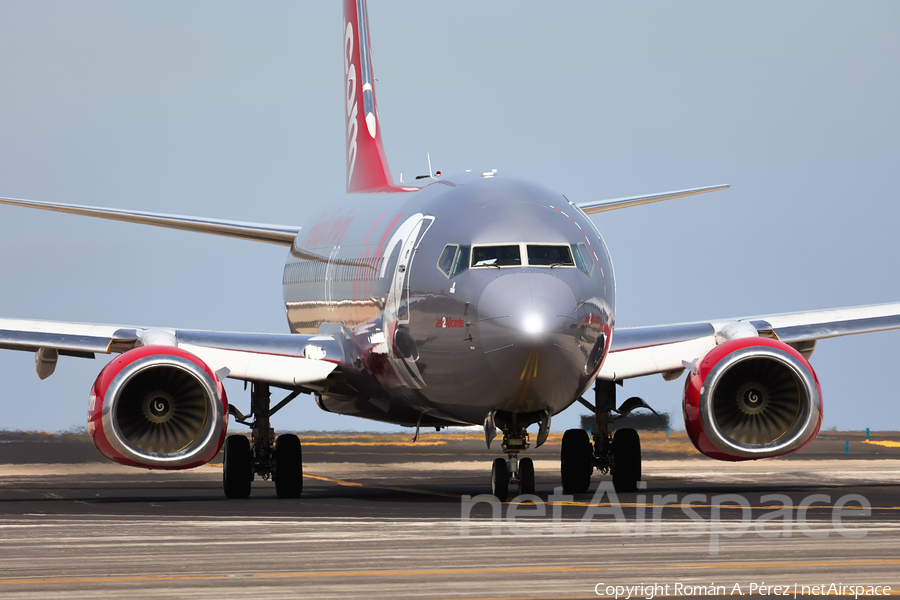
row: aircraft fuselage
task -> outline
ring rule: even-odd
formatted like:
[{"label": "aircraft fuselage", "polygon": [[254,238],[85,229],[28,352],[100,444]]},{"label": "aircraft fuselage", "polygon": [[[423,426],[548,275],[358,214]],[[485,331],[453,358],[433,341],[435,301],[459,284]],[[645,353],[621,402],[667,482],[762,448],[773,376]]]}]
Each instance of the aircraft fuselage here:
[{"label": "aircraft fuselage", "polygon": [[482,422],[490,411],[514,413],[524,418],[546,411],[553,415],[566,408],[590,387],[610,344],[615,315],[615,280],[607,248],[592,222],[561,195],[528,183],[470,174],[455,180],[440,179],[413,193],[368,194],[322,210],[303,227],[286,262],[283,282],[285,309],[292,333],[342,332],[345,350],[342,379],[318,395],[319,406],[328,411],[402,424],[425,426]]}]

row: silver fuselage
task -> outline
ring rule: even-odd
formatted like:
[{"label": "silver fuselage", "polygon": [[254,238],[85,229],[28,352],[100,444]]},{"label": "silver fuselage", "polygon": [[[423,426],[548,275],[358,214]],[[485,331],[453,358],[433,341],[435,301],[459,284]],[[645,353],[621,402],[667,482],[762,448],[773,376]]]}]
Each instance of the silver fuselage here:
[{"label": "silver fuselage", "polygon": [[[482,423],[488,413],[499,411],[527,416],[546,411],[553,415],[569,406],[589,388],[609,348],[615,317],[615,279],[607,248],[591,221],[561,195],[528,183],[467,174],[454,180],[438,180],[413,193],[351,195],[340,205],[325,205],[302,229],[286,262],[283,287],[286,312],[292,333],[336,333],[345,343],[341,375],[317,396],[324,410],[406,425],[444,425],[452,423]],[[438,265],[447,245],[477,248],[483,245],[520,245],[525,255],[528,244],[583,245],[590,263],[577,266],[472,266],[452,276]]]}]

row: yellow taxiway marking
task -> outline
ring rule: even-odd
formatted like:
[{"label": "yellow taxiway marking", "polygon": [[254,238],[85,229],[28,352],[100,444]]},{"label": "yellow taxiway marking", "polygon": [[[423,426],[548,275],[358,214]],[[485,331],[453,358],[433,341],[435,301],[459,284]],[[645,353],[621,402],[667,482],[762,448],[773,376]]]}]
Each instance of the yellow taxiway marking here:
[{"label": "yellow taxiway marking", "polygon": [[896,448],[900,448],[900,441],[883,441],[865,440],[865,443],[869,444],[873,444],[886,447]]},{"label": "yellow taxiway marking", "polygon": [[307,447],[312,446],[372,446],[384,447],[405,446],[425,446],[446,445],[447,441],[424,441],[420,442],[404,441],[368,442],[346,442],[342,441],[338,443],[330,442],[317,442],[303,441],[302,445]]},{"label": "yellow taxiway marking", "polygon": [[[315,454],[337,455],[344,456],[383,456],[391,458],[400,456],[417,457],[442,456],[465,457],[465,456],[488,457],[494,458],[496,454],[487,452],[481,453],[461,453],[449,452],[443,453],[409,452],[384,454],[380,452],[350,452],[327,451],[323,452],[316,452]],[[559,455],[546,454],[547,460]],[[545,457],[536,457],[535,461],[539,460]]]},{"label": "yellow taxiway marking", "polygon": [[[621,600],[623,596],[592,594],[586,595],[584,593],[575,595],[554,595],[526,596],[518,595],[512,596],[492,597],[465,598],[462,600],[574,600],[588,598],[598,598],[602,599],[609,598],[615,598]],[[684,593],[676,594],[656,593],[653,598],[678,597],[685,597]],[[900,596],[900,590],[891,590],[881,594],[885,596]],[[643,599],[646,596],[637,596],[636,598]],[[432,599],[435,600],[450,600],[452,599]],[[789,596],[793,598],[793,593]],[[455,597],[453,600],[459,600]],[[745,588],[748,585],[744,584]],[[798,584],[798,586],[805,584]],[[633,594],[631,597],[635,598]]]},{"label": "yellow taxiway marking", "polygon": [[[658,507],[663,508],[679,508],[682,503],[668,503],[664,505],[655,505],[651,503],[636,503],[622,502],[614,504],[610,503],[570,502],[563,501],[561,502],[548,502],[546,504],[581,507],[610,507],[615,506],[623,508],[635,508],[639,507],[650,508]],[[740,509],[745,508],[738,504],[731,503],[716,505],[708,504],[690,503],[691,508],[707,508],[718,507],[724,509]],[[801,506],[783,506],[776,503],[770,505],[750,506],[750,510],[769,510],[786,508],[795,510],[799,510]],[[805,510],[833,510],[835,506],[827,504],[811,504]],[[900,510],[900,506],[878,507],[874,506],[870,509],[874,511],[885,510]],[[862,506],[846,505],[840,510],[862,510]]]},{"label": "yellow taxiway marking", "polygon": [[335,483],[339,485],[345,486],[360,487],[368,487],[363,484],[359,483],[319,476],[304,474],[303,476],[307,478],[315,479]]},{"label": "yellow taxiway marking", "polygon": [[[337,578],[358,577],[400,577],[438,575],[463,575],[521,573],[564,573],[641,570],[645,572],[649,569],[721,569],[726,568],[747,569],[797,567],[871,566],[886,565],[900,565],[900,559],[883,559],[879,560],[795,561],[683,563],[649,566],[645,564],[573,567],[569,566],[547,567],[534,566],[491,568],[427,569],[298,572],[277,572],[240,574],[242,578],[270,579]],[[0,580],[0,586],[48,584],[139,582],[227,579],[232,578],[233,574],[198,574],[194,575],[106,576],[53,578],[29,578]]]},{"label": "yellow taxiway marking", "polygon": [[[346,444],[350,440],[354,440],[364,445],[390,445],[394,443],[410,443],[410,435],[406,433],[395,433],[391,434],[360,434],[338,435],[303,435],[301,440],[304,445],[308,443],[330,442],[336,445]],[[443,444],[450,442],[484,442],[483,433],[470,433],[422,432],[416,445]],[[560,442],[563,434],[554,432],[548,435],[547,443]],[[657,432],[642,433],[642,438],[663,438],[665,434]],[[686,435],[682,432],[670,432],[672,437],[679,435],[687,440]]]},{"label": "yellow taxiway marking", "polygon": [[[462,499],[464,495],[400,487],[373,485],[308,474],[304,473],[304,477],[339,484],[337,485],[397,491],[409,493]],[[608,502],[596,503],[580,501],[547,501],[546,504],[574,507],[595,508],[617,507],[622,508],[656,508],[675,509],[681,506],[680,502],[657,505],[650,503],[620,502],[615,504]],[[743,509],[741,505],[733,503],[722,504],[718,505],[708,504],[690,503],[691,508],[710,508],[717,506],[722,509]],[[800,510],[801,506],[784,506],[776,503],[771,505],[749,506],[753,510],[770,510],[786,508]],[[834,510],[834,505],[816,503],[806,507],[806,510]],[[871,506],[871,511],[900,511],[900,506]],[[533,501],[518,501],[514,499],[501,503],[508,505],[534,505]],[[841,509],[852,510],[862,510],[862,506],[846,505]],[[209,466],[222,468],[223,464],[215,463],[208,463]]]},{"label": "yellow taxiway marking", "polygon": [[[371,485],[326,477],[304,474],[304,477],[335,483],[339,485],[391,490],[418,494],[457,498],[462,498],[464,495],[429,491],[412,488],[405,488],[389,486]],[[548,501],[546,504],[577,507],[592,507],[599,508],[616,506],[622,508],[652,508],[656,506],[673,509],[680,507],[680,503],[669,503],[665,505],[655,505],[651,503],[620,502],[615,504],[607,502],[603,503],[580,502],[574,501]],[[725,509],[742,509],[742,505],[729,503],[720,505],[691,503],[692,508],[711,508],[715,506]],[[750,506],[754,510],[769,510],[787,508],[799,511],[800,506],[783,507],[778,503],[770,505]],[[832,510],[834,505],[822,504],[811,504],[806,510]],[[513,499],[502,503],[509,505],[533,505],[533,501],[518,501]],[[872,507],[871,510],[900,510],[900,506],[880,507]],[[848,505],[843,509],[856,510],[862,510],[862,506]]]},{"label": "yellow taxiway marking", "polygon": [[[602,599],[609,598],[617,598],[621,600],[623,596],[589,594],[588,596],[583,593],[575,595],[555,595],[525,596],[517,595],[513,596],[493,597],[463,598],[466,600],[574,600],[588,598],[598,598]],[[656,593],[653,598],[680,597],[685,597],[684,593],[676,594]],[[881,594],[885,596],[900,596],[900,590],[892,590]],[[645,596],[637,596],[637,598],[645,598]],[[449,599],[433,599],[436,600],[451,600]],[[794,597],[792,591],[790,597]],[[635,598],[634,594],[630,597]],[[797,584],[799,586],[804,584]]]},{"label": "yellow taxiway marking", "polygon": [[394,487],[390,486],[368,485],[361,483],[319,476],[304,474],[304,477],[335,483],[343,486],[364,487],[374,489],[379,489],[419,494],[454,498],[458,499],[462,496],[458,494],[443,493],[441,492],[434,492],[409,488]]},{"label": "yellow taxiway marking", "polygon": [[[305,444],[305,440],[331,440],[337,443],[343,443],[344,440],[369,440],[375,443],[380,441],[401,440],[408,439],[408,434],[404,433],[392,433],[388,434],[369,434],[325,435],[304,435],[302,438]],[[453,441],[483,441],[483,433],[436,433],[424,432],[419,435],[420,443],[424,440]],[[550,435],[561,439],[562,435],[555,433]]]}]

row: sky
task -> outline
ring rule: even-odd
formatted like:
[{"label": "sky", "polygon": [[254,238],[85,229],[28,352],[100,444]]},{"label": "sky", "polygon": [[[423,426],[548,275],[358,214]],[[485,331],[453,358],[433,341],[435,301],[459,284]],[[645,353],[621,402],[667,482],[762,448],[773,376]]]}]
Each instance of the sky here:
[{"label": "sky", "polygon": [[[893,2],[515,2],[369,0],[369,13],[380,127],[394,178],[427,173],[426,152],[445,175],[467,169],[498,169],[498,176],[537,181],[577,202],[727,183],[730,190],[593,216],[615,261],[619,326],[650,325],[899,301],[900,149],[900,35],[900,4]],[[3,0],[0,14],[0,195],[298,226],[317,204],[341,200],[344,190],[342,19],[340,2],[62,2]],[[287,332],[280,289],[284,247],[0,206],[0,316],[233,331]],[[820,341],[811,361],[823,386],[826,429],[900,429],[896,377],[900,331]],[[61,359],[55,376],[39,382],[30,353],[0,351],[0,429],[58,430],[85,426],[88,390],[107,359]],[[402,428],[322,412],[304,395],[276,416],[276,429],[397,431]],[[682,384],[654,376],[627,381],[620,397],[641,396],[680,426]],[[553,419],[553,430],[577,427],[582,408],[577,404]],[[250,402],[240,383],[228,382],[229,399],[243,411]]]}]

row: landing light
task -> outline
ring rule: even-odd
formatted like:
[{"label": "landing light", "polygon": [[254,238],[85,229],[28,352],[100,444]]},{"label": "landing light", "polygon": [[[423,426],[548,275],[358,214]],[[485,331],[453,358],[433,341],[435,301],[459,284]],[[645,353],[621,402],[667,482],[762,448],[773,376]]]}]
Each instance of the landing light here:
[{"label": "landing light", "polygon": [[526,333],[533,334],[541,333],[543,330],[543,321],[539,315],[532,314],[525,317],[523,324],[523,329]]},{"label": "landing light", "polygon": [[320,360],[324,359],[326,355],[326,351],[322,348],[318,346],[314,345],[306,345],[303,351],[303,355],[306,359],[315,360]]}]

